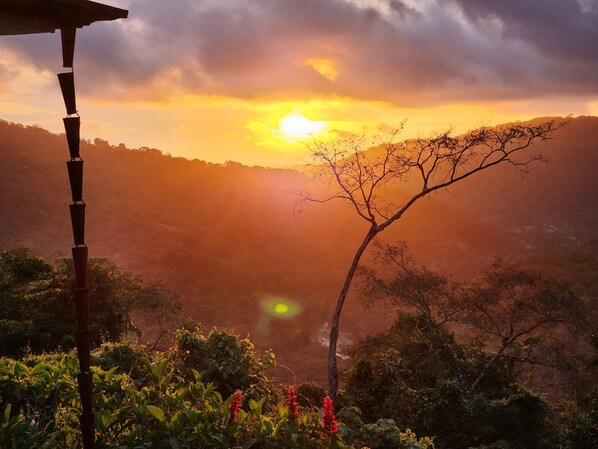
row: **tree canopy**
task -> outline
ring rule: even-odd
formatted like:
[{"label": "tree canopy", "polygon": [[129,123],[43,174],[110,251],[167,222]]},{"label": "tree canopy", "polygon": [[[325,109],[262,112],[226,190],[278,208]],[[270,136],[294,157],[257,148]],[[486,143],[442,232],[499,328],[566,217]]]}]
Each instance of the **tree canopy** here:
[{"label": "tree canopy", "polygon": [[[38,353],[74,347],[75,311],[73,295],[74,271],[72,260],[68,258],[61,258],[50,264],[30,254],[29,250],[21,249],[0,251],[0,331],[4,337],[0,340],[0,356],[18,356],[28,352]],[[141,332],[133,318],[134,313],[173,319],[180,311],[181,306],[177,294],[160,283],[147,282],[135,274],[122,270],[107,259],[91,259],[89,265],[89,285],[92,301],[90,327],[93,347],[97,347],[102,341],[116,341],[128,334]]]}]

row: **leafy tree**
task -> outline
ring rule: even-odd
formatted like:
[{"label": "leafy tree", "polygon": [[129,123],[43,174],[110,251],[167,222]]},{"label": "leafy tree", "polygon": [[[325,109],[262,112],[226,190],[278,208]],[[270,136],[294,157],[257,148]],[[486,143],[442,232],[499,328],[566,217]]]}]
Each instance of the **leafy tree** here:
[{"label": "leafy tree", "polygon": [[352,348],[352,362],[345,374],[345,387],[343,399],[360,407],[365,421],[372,424],[389,418],[400,427],[413,429],[416,433],[433,437],[437,448],[464,449],[489,447],[507,449],[556,449],[556,436],[553,423],[549,420],[548,406],[543,400],[517,386],[512,366],[507,362],[497,367],[479,384],[475,394],[465,390],[460,375],[469,381],[476,378],[476,371],[485,365],[490,356],[473,348],[459,345],[451,334],[442,328],[443,338],[438,336],[422,316],[399,314],[397,320],[388,332],[367,338]]},{"label": "leafy tree", "polygon": [[22,248],[12,250],[0,251],[0,332],[2,336],[0,340],[0,354],[15,355],[28,346],[34,332],[30,319],[35,302],[34,298],[44,281],[51,277],[52,267],[36,257],[31,256],[28,250]]},{"label": "leafy tree", "polygon": [[[495,346],[493,354],[470,387],[473,391],[497,359],[504,357],[511,358],[515,361],[530,364],[546,364],[557,367],[565,361],[559,353],[556,359],[551,360],[549,352],[562,336],[565,329],[574,334],[579,327],[585,324],[583,303],[567,285],[543,277],[514,265],[504,265],[497,262],[481,279],[473,283],[468,290],[466,297],[466,313],[462,320],[483,338],[487,347]],[[565,364],[566,369],[572,369],[571,364]]]},{"label": "leafy tree", "polygon": [[[400,219],[419,200],[485,170],[500,164],[511,164],[522,170],[528,170],[531,163],[542,158],[538,155],[523,156],[522,152],[536,141],[547,140],[560,125],[553,120],[538,125],[530,124],[516,124],[495,128],[483,128],[455,137],[448,131],[426,139],[419,138],[408,142],[396,142],[394,134],[389,142],[369,151],[364,149],[366,142],[364,138],[352,138],[336,142],[317,141],[310,146],[312,156],[322,175],[328,177],[333,190],[329,196],[320,198],[302,190],[300,203],[305,201],[326,202],[338,199],[350,205],[355,212],[368,226],[367,232],[355,252],[340,292],[332,319],[329,342],[328,371],[329,393],[335,399],[338,386],[338,377],[336,357],[340,318],[343,306],[363,254],[371,243],[381,232]],[[403,201],[385,196],[388,185],[407,180],[416,181],[419,185],[415,193]]]},{"label": "leafy tree", "polygon": [[563,426],[561,431],[565,449],[590,449],[598,447],[598,387],[595,387],[584,399],[581,403],[579,410],[571,412],[565,413],[563,417]]},{"label": "leafy tree", "polygon": [[[6,337],[0,342],[0,355],[17,356],[27,351],[36,353],[60,348],[67,349],[74,347],[75,312],[73,290],[75,284],[72,260],[66,258],[58,259],[52,266],[29,254],[28,250],[18,249],[0,252],[0,329]],[[90,328],[93,346],[98,346],[104,341],[115,341],[130,333],[140,333],[133,319],[133,313],[156,314],[167,320],[175,318],[181,308],[178,298],[174,292],[157,283],[149,283],[133,273],[123,271],[107,259],[89,259],[88,282],[92,301],[90,320]]]},{"label": "leafy tree", "polygon": [[[381,276],[371,269],[364,269],[366,303],[370,305],[384,299],[400,309],[415,313],[423,329],[436,339],[446,357],[446,365],[452,368],[454,377],[459,380],[467,392],[473,392],[492,375],[492,371],[502,366],[542,365],[567,371],[570,375],[575,365],[572,359],[559,352],[559,342],[566,331],[575,337],[585,327],[584,304],[567,285],[513,265],[506,265],[499,261],[495,262],[481,278],[470,282],[457,282],[415,265],[408,257],[404,245],[379,245],[379,258],[392,273],[389,278]],[[451,330],[458,330],[461,335],[467,336],[469,352],[474,350],[479,353],[472,360],[477,364],[467,367],[460,363],[464,356],[451,334]]]}]

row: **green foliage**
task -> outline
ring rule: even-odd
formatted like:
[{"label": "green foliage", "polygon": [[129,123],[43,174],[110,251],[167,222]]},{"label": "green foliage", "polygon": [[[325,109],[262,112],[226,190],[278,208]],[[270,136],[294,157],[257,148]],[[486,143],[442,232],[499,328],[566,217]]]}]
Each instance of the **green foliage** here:
[{"label": "green foliage", "polygon": [[595,387],[593,391],[586,396],[580,405],[580,409],[576,411],[565,413],[563,417],[563,424],[561,434],[564,449],[593,449],[598,447],[598,387]]},{"label": "green foliage", "polygon": [[[72,260],[67,258],[59,259],[52,266],[30,255],[26,249],[0,251],[0,331],[4,337],[0,340],[0,355],[17,357],[29,352],[38,353],[60,349],[69,349],[74,347],[73,335],[76,321],[73,295],[74,271]],[[106,259],[90,259],[88,267],[88,281],[92,303],[91,308],[90,328],[93,346],[97,347],[104,341],[115,341],[130,333],[139,333],[132,317],[133,312],[155,314],[167,319],[173,319],[181,309],[176,294],[160,284],[146,282],[136,275],[122,270]]]},{"label": "green foliage", "polygon": [[[117,373],[115,369],[94,368],[94,405],[96,412],[97,448],[241,448],[302,449],[349,448],[343,442],[341,434],[330,434],[323,429],[318,412],[304,411],[296,418],[291,417],[284,401],[266,408],[267,397],[262,397],[259,401],[247,398],[235,421],[229,407],[235,395],[222,396],[212,383],[205,384],[200,380],[201,374],[195,371],[192,381],[179,376],[169,357],[160,357],[148,366],[151,380],[143,387],[137,387],[128,375]],[[72,355],[57,354],[18,361],[0,358],[0,403],[3,413],[0,419],[0,447],[19,449],[81,447],[81,442],[78,427],[80,408],[76,379],[78,368],[76,358]]]},{"label": "green foliage", "polygon": [[30,255],[29,250],[24,248],[14,249],[15,250],[0,251],[0,271],[1,275],[0,286],[1,291],[4,293],[16,290],[26,290],[28,286],[31,282],[42,280],[46,278],[52,271],[52,267],[39,259]]},{"label": "green foliage", "polygon": [[0,354],[15,356],[27,350],[31,341],[36,339],[36,330],[33,322],[24,320],[31,316],[32,311],[35,307],[34,299],[46,279],[50,277],[53,268],[39,259],[31,256],[28,250],[22,248],[8,251],[0,251],[0,333],[2,337],[0,341]]},{"label": "green foliage", "polygon": [[179,330],[176,334],[176,349],[173,354],[174,359],[180,372],[188,379],[193,377],[193,370],[201,372],[203,380],[214,384],[222,394],[229,395],[239,389],[250,395],[257,389],[263,394],[266,383],[265,368],[275,365],[274,355],[269,351],[261,357],[256,356],[253,345],[248,339],[240,339],[234,334],[225,330],[214,329],[206,336],[199,331]]},{"label": "green foliage", "polygon": [[413,431],[407,428],[404,432],[400,430],[392,419],[382,419],[372,424],[364,424],[361,418],[361,412],[358,407],[350,406],[342,409],[339,414],[339,418],[344,420],[340,427],[340,431],[348,442],[357,447],[366,447],[370,449],[434,449],[434,445],[432,439],[426,437],[418,439]]},{"label": "green foliage", "polygon": [[[186,330],[177,333],[178,345],[171,352],[150,357],[146,352],[127,343],[106,344],[92,354],[94,362],[101,366],[92,367],[94,388],[93,400],[96,419],[96,449],[156,448],[221,449],[347,449],[363,447],[396,449],[433,449],[430,439],[417,439],[411,431],[401,432],[390,419],[371,425],[362,423],[358,408],[348,407],[340,412],[339,432],[331,433],[324,429],[318,395],[322,392],[313,385],[301,387],[304,392],[311,392],[315,403],[310,407],[302,407],[296,416],[291,414],[284,394],[272,391],[264,372],[265,364],[274,357],[257,359],[251,343],[225,331],[216,329],[206,336]],[[59,449],[82,446],[78,420],[81,408],[76,378],[79,368],[75,354],[71,352],[29,356],[19,361],[0,357],[0,447],[14,449],[48,448]],[[230,406],[237,394],[222,393],[225,389],[243,386],[241,406],[235,414]],[[238,363],[242,370],[233,369]],[[210,377],[220,384],[208,381]],[[228,373],[224,380],[222,372]]]},{"label": "green foliage", "polygon": [[296,388],[296,392],[298,396],[298,402],[300,406],[305,407],[317,407],[321,405],[326,395],[326,391],[320,386],[312,382],[304,382],[306,383],[299,384]]},{"label": "green foliage", "polygon": [[[371,422],[387,417],[394,417],[389,411],[403,409],[407,402],[411,401],[409,391],[435,390],[441,381],[452,381],[448,383],[442,383],[443,397],[452,394],[449,390],[449,385],[458,384],[458,388],[463,389],[475,378],[479,366],[483,366],[487,361],[487,355],[474,348],[466,348],[458,344],[451,333],[441,328],[433,328],[424,317],[399,313],[395,322],[388,331],[365,339],[351,348],[352,362],[345,373],[345,387],[349,401],[360,406],[366,419]],[[510,392],[510,385],[516,380],[509,364],[497,363],[494,369],[479,386],[478,390],[490,397],[502,397]]]},{"label": "green foliage", "polygon": [[[379,245],[380,259],[391,272],[380,277],[371,269],[362,270],[367,301],[371,305],[381,300],[388,301],[400,310],[413,314],[423,338],[411,330],[412,324],[401,322],[408,335],[401,335],[401,329],[393,329],[395,338],[413,347],[404,353],[433,355],[413,377],[428,386],[433,385],[438,377],[457,377],[468,391],[479,390],[487,392],[489,388],[499,386],[495,382],[503,375],[500,371],[542,366],[560,371],[575,379],[580,366],[575,357],[563,349],[563,340],[574,341],[586,329],[585,304],[568,285],[514,265],[503,264],[500,260],[495,261],[479,279],[468,282],[457,282],[416,265],[411,261],[404,245]],[[422,345],[431,345],[438,350],[433,353],[427,348],[418,348]],[[459,335],[458,343],[454,338],[453,331]]]},{"label": "green foliage", "polygon": [[475,348],[461,347],[448,332],[432,332],[424,319],[402,314],[387,333],[368,338],[353,348],[354,359],[345,374],[346,382],[344,396],[346,400],[360,407],[366,422],[373,426],[381,420],[385,423],[382,428],[372,427],[373,432],[393,434],[386,419],[391,419],[402,428],[412,428],[417,434],[432,436],[438,448],[463,449],[484,445],[507,444],[510,449],[554,448],[556,443],[554,425],[550,422],[547,404],[536,396],[520,390],[514,383],[514,376],[508,365],[498,364],[474,392],[466,390],[477,369],[487,363],[487,356]]},{"label": "green foliage", "polygon": [[151,373],[147,368],[150,361],[150,356],[143,348],[135,346],[133,343],[125,341],[116,343],[105,343],[91,354],[91,361],[92,365],[98,366],[106,371],[114,369],[116,373],[125,374],[138,386],[143,386],[148,384],[151,379]]},{"label": "green foliage", "polygon": [[357,440],[360,445],[367,445],[372,449],[430,449],[434,447],[432,440],[426,437],[418,440],[415,434],[408,428],[404,433],[397,427],[395,421],[390,420],[380,420],[373,424],[364,425],[360,431],[359,439]]}]

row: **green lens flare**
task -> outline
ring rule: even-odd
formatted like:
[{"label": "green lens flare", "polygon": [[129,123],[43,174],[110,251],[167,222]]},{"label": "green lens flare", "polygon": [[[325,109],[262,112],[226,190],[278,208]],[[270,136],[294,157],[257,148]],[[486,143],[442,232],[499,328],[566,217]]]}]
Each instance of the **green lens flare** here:
[{"label": "green lens flare", "polygon": [[279,297],[269,297],[264,299],[261,303],[261,307],[264,312],[271,316],[282,318],[289,318],[297,315],[300,311],[300,307],[298,303],[287,298]]},{"label": "green lens flare", "polygon": [[283,303],[279,303],[275,306],[274,310],[276,314],[283,314],[288,313],[289,309],[288,305]]}]

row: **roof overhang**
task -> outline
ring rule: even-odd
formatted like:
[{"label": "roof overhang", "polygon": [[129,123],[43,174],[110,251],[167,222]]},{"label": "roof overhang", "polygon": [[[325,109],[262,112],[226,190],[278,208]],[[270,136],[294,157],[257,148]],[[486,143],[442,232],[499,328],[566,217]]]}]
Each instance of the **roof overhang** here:
[{"label": "roof overhang", "polygon": [[58,29],[65,29],[80,28],[97,21],[110,21],[127,17],[129,11],[87,0],[0,0],[0,35],[7,35],[54,32]]}]

